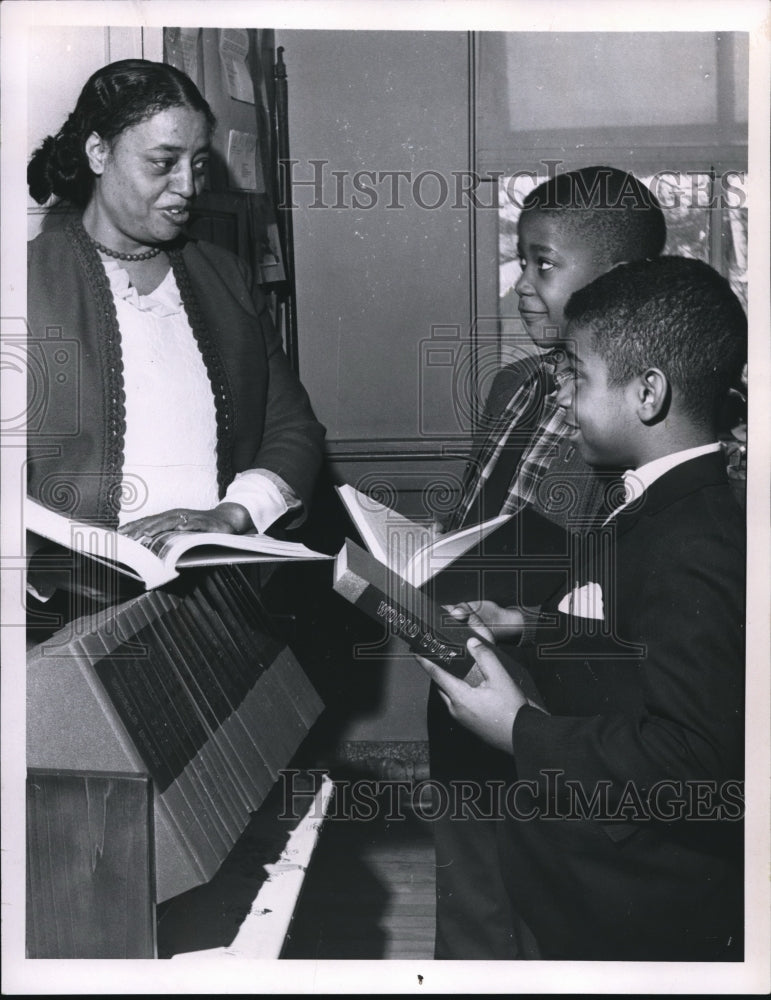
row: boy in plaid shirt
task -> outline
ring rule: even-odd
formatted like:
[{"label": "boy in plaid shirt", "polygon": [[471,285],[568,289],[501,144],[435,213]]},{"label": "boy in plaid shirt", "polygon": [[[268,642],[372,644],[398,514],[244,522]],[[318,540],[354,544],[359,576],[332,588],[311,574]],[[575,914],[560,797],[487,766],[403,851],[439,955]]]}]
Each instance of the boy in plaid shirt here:
[{"label": "boy in plaid shirt", "polygon": [[[621,262],[658,257],[667,237],[663,213],[653,193],[629,173],[601,165],[557,175],[535,188],[525,199],[518,226],[521,275],[516,285],[521,319],[537,351],[534,356],[503,368],[494,381],[486,406],[482,429],[468,463],[459,505],[444,527],[450,531],[506,512],[534,517],[532,534],[543,524],[547,533],[565,528],[569,519],[585,518],[600,510],[606,485],[594,475],[567,437],[567,429],[555,400],[554,370],[564,330],[564,308],[571,294]],[[506,959],[538,956],[528,928],[514,926],[497,864],[495,820],[455,816],[451,812],[433,822],[436,856],[437,909],[435,958],[440,959]],[[428,728],[432,779],[448,787],[451,782],[470,782],[479,793],[474,803],[482,815],[490,814],[496,780],[511,781],[511,757],[491,748],[453,720],[432,683],[428,706]],[[494,626],[495,604],[476,600],[470,609]],[[521,595],[512,593],[510,604],[521,603]]]}]

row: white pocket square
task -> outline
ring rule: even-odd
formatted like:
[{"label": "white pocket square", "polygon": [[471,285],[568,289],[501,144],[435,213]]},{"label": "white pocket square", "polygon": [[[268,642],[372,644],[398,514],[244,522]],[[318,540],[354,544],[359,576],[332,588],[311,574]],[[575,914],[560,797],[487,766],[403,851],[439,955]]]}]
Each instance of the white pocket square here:
[{"label": "white pocket square", "polygon": [[558,606],[558,611],[578,617],[603,620],[604,616],[603,594],[600,585],[596,583],[589,583],[575,589],[563,597]]}]

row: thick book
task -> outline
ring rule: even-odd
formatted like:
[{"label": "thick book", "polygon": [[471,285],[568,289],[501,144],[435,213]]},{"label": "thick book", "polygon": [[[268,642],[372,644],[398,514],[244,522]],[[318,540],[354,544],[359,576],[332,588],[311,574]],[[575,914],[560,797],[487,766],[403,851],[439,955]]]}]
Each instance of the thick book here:
[{"label": "thick book", "polygon": [[435,535],[432,527],[412,520],[345,483],[336,489],[354,524],[371,554],[414,587],[420,587],[465,554],[479,545],[489,535],[511,519],[511,515],[501,515],[482,523],[440,535]]},{"label": "thick book", "polygon": [[315,551],[298,542],[287,541],[256,533],[241,535],[223,533],[168,531],[155,536],[150,543],[141,543],[116,531],[69,518],[50,509],[27,497],[24,512],[26,530],[107,566],[142,583],[148,591],[177,578],[184,568],[243,563],[333,559],[331,555]]},{"label": "thick book", "polygon": [[[413,652],[431,661],[472,686],[478,686],[484,678],[466,644],[470,638],[483,639],[469,627],[452,618],[447,611],[348,538],[335,559],[333,582],[334,590],[374,620],[382,622],[389,634],[404,640]],[[486,643],[496,654],[529,701],[541,706],[541,697],[528,671],[516,660],[491,643]]]}]

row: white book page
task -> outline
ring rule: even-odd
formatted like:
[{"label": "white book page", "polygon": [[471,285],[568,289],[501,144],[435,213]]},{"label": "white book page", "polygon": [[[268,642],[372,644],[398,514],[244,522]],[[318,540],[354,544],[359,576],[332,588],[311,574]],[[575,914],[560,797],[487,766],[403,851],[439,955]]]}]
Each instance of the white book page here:
[{"label": "white book page", "polygon": [[476,545],[497,528],[510,519],[511,515],[500,515],[486,522],[443,535],[435,535],[432,525],[413,521],[346,484],[337,490],[370,552],[415,587],[419,587]]},{"label": "white book page", "polygon": [[167,571],[157,556],[142,544],[113,530],[85,523],[54,512],[30,498],[26,498],[24,510],[26,529],[79,553],[109,565],[127,566],[134,571],[131,575],[136,575],[150,586],[155,586],[172,578],[177,573]]},{"label": "white book page", "polygon": [[240,535],[217,532],[190,532],[170,531],[157,535],[147,547],[168,566],[207,565],[233,561],[241,554],[253,562],[255,556],[264,555],[266,560],[301,558],[306,559],[323,559],[332,557],[314,551],[299,543],[256,534]]},{"label": "white book page", "polygon": [[420,587],[426,582],[478,544],[493,531],[510,519],[512,515],[500,515],[490,520],[446,535],[438,536],[416,551],[407,564],[404,576],[414,587]]},{"label": "white book page", "polygon": [[347,484],[336,489],[371,554],[402,576],[417,552],[432,541],[431,527],[414,521]]}]

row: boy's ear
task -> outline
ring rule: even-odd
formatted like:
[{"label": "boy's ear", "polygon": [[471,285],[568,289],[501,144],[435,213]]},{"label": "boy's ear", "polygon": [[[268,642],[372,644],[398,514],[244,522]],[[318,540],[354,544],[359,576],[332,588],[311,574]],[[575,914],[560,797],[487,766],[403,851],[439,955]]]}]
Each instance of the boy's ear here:
[{"label": "boy's ear", "polygon": [[109,146],[96,132],[92,132],[86,140],[84,149],[86,154],[91,171],[96,175],[101,175],[104,170],[104,166],[106,158],[109,152]]},{"label": "boy's ear", "polygon": [[641,421],[646,424],[653,424],[664,418],[668,412],[671,396],[671,388],[668,378],[660,369],[651,367],[637,376],[635,385],[637,412]]}]

